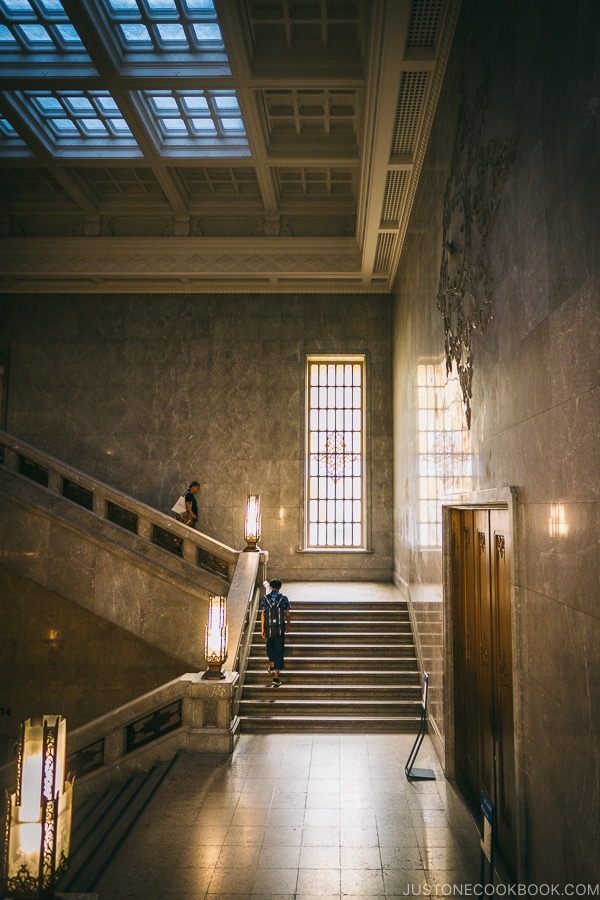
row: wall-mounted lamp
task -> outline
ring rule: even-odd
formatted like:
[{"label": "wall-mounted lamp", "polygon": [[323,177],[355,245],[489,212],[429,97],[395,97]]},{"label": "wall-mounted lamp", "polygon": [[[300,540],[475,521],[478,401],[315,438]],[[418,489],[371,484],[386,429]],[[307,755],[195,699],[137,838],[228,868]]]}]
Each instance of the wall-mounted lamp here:
[{"label": "wall-mounted lamp", "polygon": [[259,551],[258,544],[261,534],[260,495],[256,494],[249,494],[247,498],[246,513],[244,527],[244,535],[247,546],[244,551]]},{"label": "wall-mounted lamp", "polygon": [[208,667],[202,677],[206,679],[225,679],[225,675],[222,671],[222,667],[227,657],[228,631],[226,621],[226,596],[210,595],[209,600],[208,618],[206,626],[205,641],[205,659]]},{"label": "wall-mounted lamp", "polygon": [[550,504],[549,532],[550,537],[565,537],[568,533],[568,524],[566,520],[565,509],[564,504],[560,503]]},{"label": "wall-mounted lamp", "polygon": [[8,895],[17,898],[38,898],[52,896],[52,889],[67,869],[70,847],[73,793],[73,780],[65,780],[66,738],[66,720],[63,716],[46,715],[21,722],[17,769],[17,791],[9,795],[5,835],[4,886]]}]

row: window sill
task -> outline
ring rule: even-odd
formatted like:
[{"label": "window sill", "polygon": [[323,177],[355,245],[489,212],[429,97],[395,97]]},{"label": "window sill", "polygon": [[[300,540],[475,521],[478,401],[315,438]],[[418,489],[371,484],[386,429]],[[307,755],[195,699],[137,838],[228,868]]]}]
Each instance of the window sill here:
[{"label": "window sill", "polygon": [[296,552],[300,554],[332,554],[369,555],[374,553],[374,550],[365,548],[341,548],[337,547],[311,548],[299,548]]}]

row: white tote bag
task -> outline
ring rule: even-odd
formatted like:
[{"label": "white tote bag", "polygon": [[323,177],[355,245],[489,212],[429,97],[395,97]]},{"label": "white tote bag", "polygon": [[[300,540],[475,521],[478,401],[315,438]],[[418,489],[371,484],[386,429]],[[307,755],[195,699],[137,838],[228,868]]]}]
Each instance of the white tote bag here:
[{"label": "white tote bag", "polygon": [[172,508],[172,511],[177,514],[180,515],[187,512],[187,509],[184,495],[181,495]]}]

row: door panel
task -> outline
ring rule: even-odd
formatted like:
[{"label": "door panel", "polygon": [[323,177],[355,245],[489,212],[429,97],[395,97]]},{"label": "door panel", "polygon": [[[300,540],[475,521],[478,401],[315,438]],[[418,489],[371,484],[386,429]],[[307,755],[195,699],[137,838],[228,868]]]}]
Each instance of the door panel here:
[{"label": "door panel", "polygon": [[471,511],[452,510],[452,553],[453,595],[458,599],[454,621],[454,643],[461,660],[455,669],[455,716],[462,726],[455,728],[457,761],[456,766],[473,798],[478,797],[480,757],[479,737],[478,644],[478,628],[475,603],[474,576],[475,568],[473,563],[475,542],[473,526],[473,515]]},{"label": "door panel", "polygon": [[478,807],[482,789],[488,795],[496,810],[495,839],[504,863],[513,875],[516,871],[515,810],[516,805],[513,710],[511,603],[509,571],[510,543],[508,511],[492,509],[452,510],[452,579],[455,652],[455,725],[457,778],[464,786],[473,803]]},{"label": "door panel", "polygon": [[508,511],[493,509],[490,513],[490,529],[493,545],[492,566],[492,612],[494,623],[495,690],[495,727],[497,839],[502,855],[510,870],[515,871],[514,851],[516,846],[515,819],[516,787],[515,783],[512,660],[510,585],[508,566],[510,553],[508,521]]},{"label": "door panel", "polygon": [[494,689],[493,666],[493,640],[491,608],[490,561],[489,519],[488,510],[476,510],[473,515],[476,534],[475,571],[475,584],[476,590],[475,605],[479,622],[478,638],[479,662],[479,736],[481,747],[480,790],[484,790],[489,797],[493,799],[494,769]]}]

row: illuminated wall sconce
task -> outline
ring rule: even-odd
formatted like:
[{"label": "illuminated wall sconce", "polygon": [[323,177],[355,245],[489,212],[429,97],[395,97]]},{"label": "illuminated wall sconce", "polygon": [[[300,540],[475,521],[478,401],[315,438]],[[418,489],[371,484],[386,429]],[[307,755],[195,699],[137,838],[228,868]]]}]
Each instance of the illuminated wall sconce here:
[{"label": "illuminated wall sconce", "polygon": [[228,630],[226,622],[226,596],[210,595],[209,599],[208,620],[206,625],[205,642],[205,659],[208,667],[202,677],[206,679],[222,679],[226,677],[222,670],[222,666],[227,658]]},{"label": "illuminated wall sconce", "polygon": [[63,716],[46,715],[21,722],[17,769],[17,791],[9,795],[5,828],[4,888],[8,896],[15,898],[39,898],[53,896],[53,888],[67,870],[70,848],[73,794],[73,780],[65,780],[66,741],[66,720]]},{"label": "illuminated wall sconce", "polygon": [[246,514],[245,518],[244,533],[246,544],[245,552],[259,550],[257,545],[261,535],[260,494],[248,494],[247,499]]},{"label": "illuminated wall sconce", "polygon": [[565,516],[565,509],[562,503],[550,504],[549,533],[550,537],[563,537],[567,535],[568,531],[568,525]]}]

